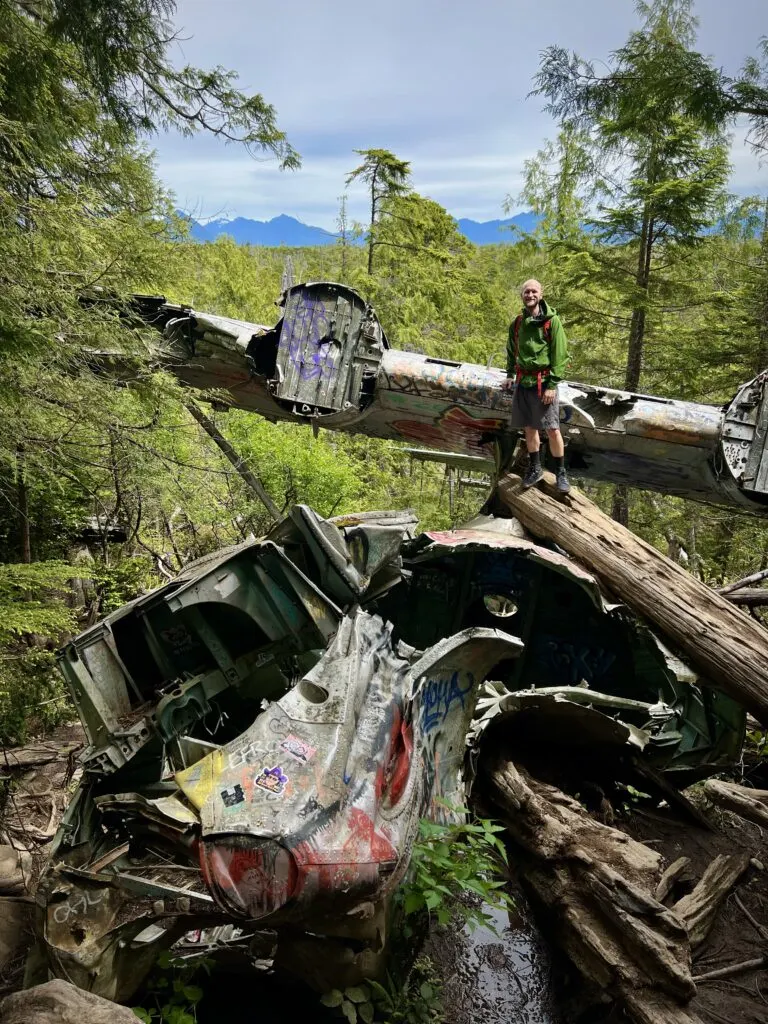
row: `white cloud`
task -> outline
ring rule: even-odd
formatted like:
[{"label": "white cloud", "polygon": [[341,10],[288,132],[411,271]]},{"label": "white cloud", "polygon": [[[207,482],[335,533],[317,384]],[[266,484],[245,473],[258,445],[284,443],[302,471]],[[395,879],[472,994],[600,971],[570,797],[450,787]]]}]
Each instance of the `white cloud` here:
[{"label": "white cloud", "polygon": [[[606,59],[636,23],[632,0],[541,0],[535,5],[516,0],[392,0],[385,6],[353,0],[291,0],[217,0],[179,0],[177,22],[194,36],[182,45],[184,59],[204,66],[219,64],[238,70],[243,87],[260,91],[278,109],[278,122],[304,157],[301,171],[280,173],[273,163],[256,161],[209,138],[162,137],[156,140],[158,170],[182,206],[206,216],[222,213],[265,219],[284,212],[332,230],[346,174],[358,162],[353,148],[385,147],[412,162],[414,187],[447,207],[453,215],[485,220],[501,216],[504,197],[520,190],[523,162],[555,131],[538,98],[527,98],[543,47],[555,42],[593,58]],[[701,48],[732,72],[751,51],[764,28],[764,0],[731,0],[725,20],[719,0],[698,0]],[[737,192],[765,191],[765,175],[736,132],[732,188]],[[367,215],[364,188],[350,189],[349,215],[363,221]]]}]

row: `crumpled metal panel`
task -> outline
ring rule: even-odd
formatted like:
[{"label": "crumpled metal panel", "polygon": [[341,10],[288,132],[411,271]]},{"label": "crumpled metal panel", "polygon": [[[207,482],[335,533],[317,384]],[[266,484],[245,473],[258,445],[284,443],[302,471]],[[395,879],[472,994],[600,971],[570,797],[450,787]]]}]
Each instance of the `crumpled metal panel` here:
[{"label": "crumpled metal panel", "polygon": [[[188,799],[199,806],[202,825],[201,866],[212,892],[227,911],[252,918],[264,916],[289,903],[307,909],[331,895],[337,900],[379,899],[398,881],[406,867],[420,816],[428,809],[441,818],[450,813],[438,801],[465,803],[461,774],[467,732],[479,683],[496,662],[520,651],[521,642],[496,630],[473,629],[441,642],[411,665],[395,652],[389,624],[356,608],[342,623],[324,658],[284,697],[269,706],[249,729],[219,752],[175,777]],[[212,785],[205,781],[205,799],[200,803],[196,787],[217,771]]]},{"label": "crumpled metal panel", "polygon": [[358,294],[346,286],[328,283],[310,283],[293,286],[284,294],[284,314],[280,324],[275,377],[271,385],[272,393],[280,402],[293,404],[300,416],[316,415],[324,418],[331,414],[350,414],[357,417],[367,381],[373,384],[387,341],[373,311]]},{"label": "crumpled metal panel", "polygon": [[[272,534],[277,542],[303,541],[312,557],[321,587],[344,607],[366,595],[370,597],[374,591],[378,592],[399,581],[401,564],[400,551],[403,541],[417,521],[415,515],[386,516],[382,513],[374,513],[367,516],[348,516],[333,520],[324,520],[306,505],[296,505],[289,512],[290,521],[298,532],[288,531],[286,522],[278,525]],[[378,573],[379,577],[372,588],[372,582]]]}]

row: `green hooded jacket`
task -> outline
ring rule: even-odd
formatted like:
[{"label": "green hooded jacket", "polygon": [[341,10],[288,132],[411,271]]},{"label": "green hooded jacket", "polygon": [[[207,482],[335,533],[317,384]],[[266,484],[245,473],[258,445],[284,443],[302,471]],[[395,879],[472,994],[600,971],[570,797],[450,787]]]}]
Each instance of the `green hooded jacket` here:
[{"label": "green hooded jacket", "polygon": [[[518,336],[518,361],[523,373],[520,383],[525,388],[537,387],[537,370],[550,368],[550,375],[542,378],[542,387],[550,389],[555,387],[565,376],[568,359],[568,345],[564,329],[555,309],[549,305],[542,299],[539,304],[539,315],[529,316],[524,308]],[[514,332],[515,320],[510,324],[507,345],[507,377],[516,377]],[[544,325],[548,319],[551,323],[549,344],[544,335]]]}]

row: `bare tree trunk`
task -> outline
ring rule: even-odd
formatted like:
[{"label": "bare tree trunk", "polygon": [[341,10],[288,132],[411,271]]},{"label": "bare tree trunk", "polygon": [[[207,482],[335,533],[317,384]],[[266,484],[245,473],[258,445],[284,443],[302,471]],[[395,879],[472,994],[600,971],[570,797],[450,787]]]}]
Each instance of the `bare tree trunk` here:
[{"label": "bare tree trunk", "polygon": [[376,210],[376,195],[375,191],[376,185],[376,172],[374,171],[372,175],[371,184],[371,215],[369,231],[368,258],[368,275],[372,277],[373,269],[373,258],[374,240],[373,236]]},{"label": "bare tree trunk", "polygon": [[519,477],[511,474],[501,480],[498,491],[501,500],[533,535],[553,541],[594,572],[610,591],[666,635],[712,683],[751,711],[763,723],[768,723],[768,632],[723,598],[650,545],[609,518],[575,488],[566,502],[557,499],[553,476],[547,473],[541,490],[521,491]]},{"label": "bare tree trunk", "polygon": [[231,444],[218,430],[212,422],[194,402],[186,403],[186,408],[219,448],[241,477],[250,491],[263,503],[271,517],[276,523],[280,518],[280,512],[261,482],[245,461],[235,450]]},{"label": "bare tree trunk", "polygon": [[[625,388],[630,391],[638,391],[642,369],[643,351],[646,317],[645,303],[633,309],[630,327],[625,383]],[[638,288],[647,295],[650,279],[651,261],[653,249],[653,234],[654,222],[649,210],[645,209],[641,233],[635,282]]]},{"label": "bare tree trunk", "polygon": [[18,514],[21,557],[22,562],[28,564],[32,562],[30,527],[28,508],[28,495],[26,481],[26,455],[24,443],[18,443],[16,453],[16,479]]},{"label": "bare tree trunk", "polygon": [[758,349],[756,355],[756,362],[753,368],[755,375],[768,367],[768,197],[765,201],[761,248],[760,266],[758,272],[760,276],[760,289],[758,335]]},{"label": "bare tree trunk", "polygon": [[628,529],[629,521],[629,494],[627,485],[619,484],[614,487],[612,503],[612,519],[624,527]]},{"label": "bare tree trunk", "polygon": [[[645,305],[633,309],[631,318],[625,379],[625,389],[636,392],[639,387],[642,370],[646,314]],[[636,285],[647,294],[650,278],[651,260],[653,248],[653,220],[649,211],[646,207],[643,219],[635,280]],[[628,491],[626,485],[617,485],[614,490],[612,506],[612,518],[625,528],[629,526],[629,508]]]}]

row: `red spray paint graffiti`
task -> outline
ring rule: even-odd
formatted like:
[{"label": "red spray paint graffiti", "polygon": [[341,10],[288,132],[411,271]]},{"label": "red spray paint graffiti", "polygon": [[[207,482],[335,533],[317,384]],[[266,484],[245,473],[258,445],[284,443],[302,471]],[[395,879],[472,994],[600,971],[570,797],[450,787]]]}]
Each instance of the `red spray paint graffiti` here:
[{"label": "red spray paint graffiti", "polygon": [[431,423],[417,420],[399,420],[394,422],[393,426],[403,438],[441,448],[472,449],[483,455],[484,449],[483,435],[496,434],[503,428],[504,420],[500,418],[474,418],[463,409],[457,406],[453,406],[443,412],[437,420]]}]

